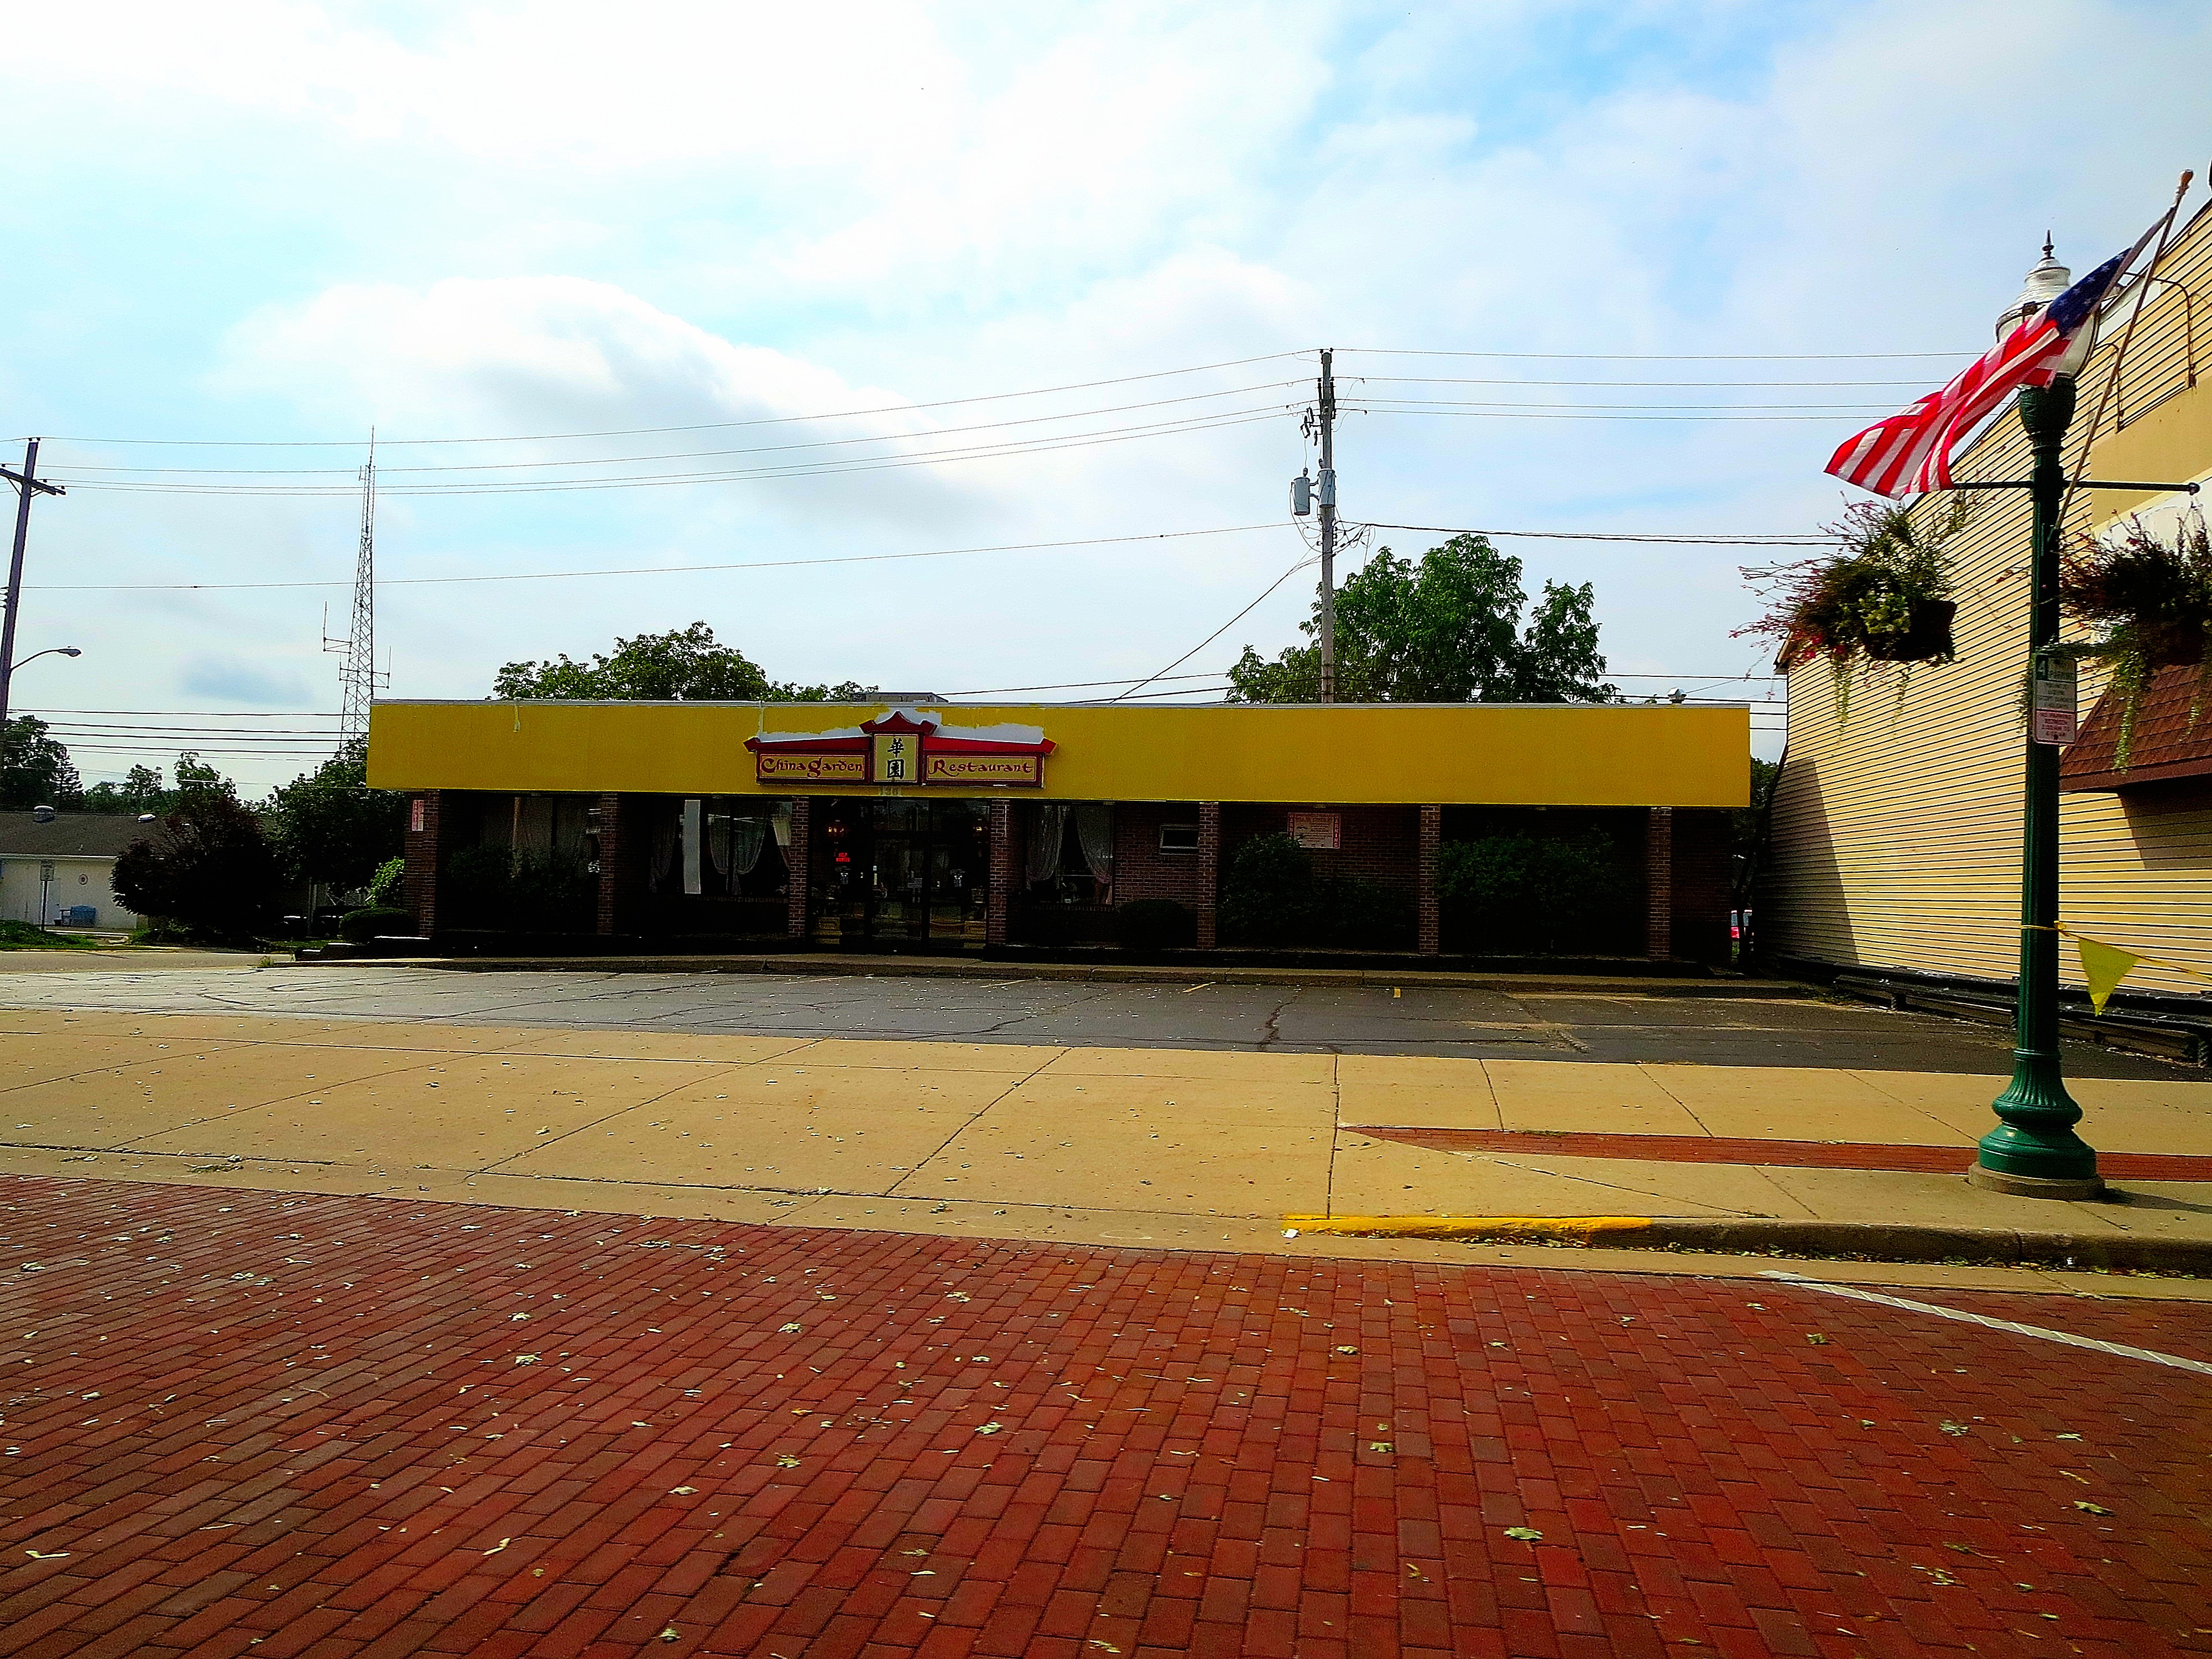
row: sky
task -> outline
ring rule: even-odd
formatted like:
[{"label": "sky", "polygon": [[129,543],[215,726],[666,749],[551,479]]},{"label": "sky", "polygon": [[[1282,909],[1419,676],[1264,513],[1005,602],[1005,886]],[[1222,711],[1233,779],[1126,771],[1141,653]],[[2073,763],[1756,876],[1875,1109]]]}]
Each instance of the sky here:
[{"label": "sky", "polygon": [[[482,697],[499,665],[703,620],[775,678],[946,695],[1188,674],[1140,688],[1209,697],[1241,647],[1294,644],[1314,590],[1287,482],[1315,457],[1303,425],[1322,346],[1336,352],[1341,511],[1357,524],[1529,531],[1800,535],[1834,519],[1848,492],[1820,471],[1836,441],[1934,386],[1984,346],[2048,231],[2078,272],[2130,241],[2211,149],[2202,81],[2212,12],[2188,0],[1911,0],[1911,3],[1346,3],[1051,5],[319,4],[228,0],[191,9],[130,3],[24,10],[0,70],[11,191],[0,447],[41,434],[40,470],[70,489],[34,507],[17,653],[80,647],[23,666],[15,705],[55,720],[88,780],[196,747],[258,793],[327,753],[361,513],[356,475],[377,434],[377,650],[392,697]],[[1769,661],[1738,567],[1786,550],[1500,538],[1529,581],[1589,581],[1614,678],[1636,692],[1766,696]],[[1432,530],[1374,529],[1345,561],[1435,544]],[[1760,710],[1759,753],[1779,747],[1778,718]]]}]

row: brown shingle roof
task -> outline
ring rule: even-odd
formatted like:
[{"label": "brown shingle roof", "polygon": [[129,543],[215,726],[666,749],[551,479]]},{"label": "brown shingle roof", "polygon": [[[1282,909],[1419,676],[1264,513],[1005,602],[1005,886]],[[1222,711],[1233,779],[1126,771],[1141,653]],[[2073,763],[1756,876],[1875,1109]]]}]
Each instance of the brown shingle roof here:
[{"label": "brown shingle roof", "polygon": [[2127,769],[2120,771],[2116,763],[2122,711],[2121,699],[2111,690],[2100,697],[2075,743],[2066,749],[2060,761],[2060,788],[2069,792],[2108,791],[2166,781],[2212,775],[2212,678],[2191,665],[2159,669],[2145,690],[2133,728]]},{"label": "brown shingle roof", "polygon": [[132,842],[158,830],[159,824],[140,824],[134,815],[60,813],[49,822],[37,823],[30,811],[0,811],[0,857],[114,857]]}]

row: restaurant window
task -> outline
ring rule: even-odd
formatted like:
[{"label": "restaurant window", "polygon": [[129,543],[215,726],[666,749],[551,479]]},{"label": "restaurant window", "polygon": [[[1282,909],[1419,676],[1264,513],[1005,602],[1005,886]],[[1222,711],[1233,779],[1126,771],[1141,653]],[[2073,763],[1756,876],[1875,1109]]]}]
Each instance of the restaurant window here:
[{"label": "restaurant window", "polygon": [[785,891],[788,876],[783,852],[790,842],[791,808],[788,801],[765,802],[747,796],[665,799],[651,818],[647,870],[647,890],[659,893],[723,897],[764,897]]},{"label": "restaurant window", "polygon": [[1038,803],[1030,828],[1025,874],[1032,902],[1103,905],[1113,902],[1115,811],[1110,803]]}]

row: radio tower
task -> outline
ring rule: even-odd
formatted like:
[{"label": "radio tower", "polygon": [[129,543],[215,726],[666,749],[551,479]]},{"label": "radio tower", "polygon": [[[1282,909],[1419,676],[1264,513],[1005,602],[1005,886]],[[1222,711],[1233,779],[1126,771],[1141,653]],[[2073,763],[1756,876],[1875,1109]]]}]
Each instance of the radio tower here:
[{"label": "radio tower", "polygon": [[362,510],[350,630],[345,637],[333,638],[324,632],[325,652],[343,655],[340,678],[342,699],[339,733],[341,746],[366,742],[370,706],[380,680],[374,669],[374,546],[375,487],[374,438],[372,428],[368,460],[361,471]]}]

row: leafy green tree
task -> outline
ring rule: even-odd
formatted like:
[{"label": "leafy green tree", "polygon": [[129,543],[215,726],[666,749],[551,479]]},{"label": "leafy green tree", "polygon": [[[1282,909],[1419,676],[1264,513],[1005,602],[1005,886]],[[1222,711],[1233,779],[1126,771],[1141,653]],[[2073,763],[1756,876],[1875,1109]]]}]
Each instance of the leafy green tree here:
[{"label": "leafy green tree", "polygon": [[501,699],[821,702],[866,699],[874,690],[849,682],[835,686],[773,682],[737,647],[719,643],[710,625],[701,620],[684,629],[617,639],[612,650],[580,663],[564,653],[546,660],[508,662],[497,672],[493,695]]},{"label": "leafy green tree", "polygon": [[[1604,682],[1592,586],[1547,583],[1533,606],[1522,585],[1522,561],[1497,551],[1484,537],[1463,534],[1410,562],[1385,549],[1343,583],[1337,594],[1338,698],[1349,702],[1558,702],[1613,700],[1618,689]],[[1251,702],[1316,702],[1320,695],[1318,643],[1288,647],[1271,662],[1248,646],[1229,672],[1232,701]],[[1313,617],[1299,626],[1310,639],[1318,640],[1320,601],[1316,595]]]},{"label": "leafy green tree", "polygon": [[152,833],[131,842],[116,860],[112,882],[117,896],[129,908],[196,938],[240,940],[252,938],[270,913],[280,869],[254,813],[228,793],[204,788],[181,802]]},{"label": "leafy green tree", "polygon": [[138,764],[132,766],[121,784],[104,781],[82,792],[82,810],[88,812],[119,815],[135,815],[165,811],[173,801],[162,769]]},{"label": "leafy green tree", "polygon": [[382,865],[401,854],[406,797],[398,792],[372,789],[366,785],[366,745],[356,739],[313,771],[276,790],[264,808],[269,841],[286,873],[345,891],[369,885]]},{"label": "leafy green tree", "polygon": [[0,736],[0,807],[21,810],[43,805],[74,809],[82,796],[82,782],[64,744],[50,735],[48,724],[31,715],[9,717]]}]

